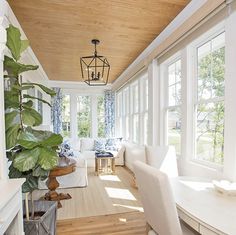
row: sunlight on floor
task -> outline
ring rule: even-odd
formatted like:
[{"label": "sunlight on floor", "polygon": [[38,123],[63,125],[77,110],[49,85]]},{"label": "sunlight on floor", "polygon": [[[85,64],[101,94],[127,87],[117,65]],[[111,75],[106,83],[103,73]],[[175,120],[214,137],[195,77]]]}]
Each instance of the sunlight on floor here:
[{"label": "sunlight on floor", "polygon": [[115,188],[105,187],[105,189],[109,197],[113,198],[122,199],[136,201],[136,199],[131,192],[127,189],[123,189]]},{"label": "sunlight on floor", "polygon": [[117,204],[113,204],[113,206],[117,207],[121,207],[129,209],[136,210],[141,212],[145,212],[144,211],[142,207],[132,206]]},{"label": "sunlight on floor", "polygon": [[118,176],[114,175],[101,175],[98,177],[102,180],[111,181],[117,182],[121,182],[121,181]]},{"label": "sunlight on floor", "polygon": [[119,221],[122,222],[126,223],[127,222],[126,218],[119,218]]}]

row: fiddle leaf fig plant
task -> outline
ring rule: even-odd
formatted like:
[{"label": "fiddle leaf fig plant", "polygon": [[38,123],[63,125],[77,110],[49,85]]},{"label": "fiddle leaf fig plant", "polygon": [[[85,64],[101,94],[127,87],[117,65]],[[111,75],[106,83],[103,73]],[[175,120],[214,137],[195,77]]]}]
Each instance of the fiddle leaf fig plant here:
[{"label": "fiddle leaf fig plant", "polygon": [[20,30],[12,25],[7,28],[7,45],[10,55],[4,57],[5,80],[9,85],[5,92],[5,109],[6,149],[7,156],[10,162],[9,173],[9,178],[26,178],[26,181],[23,185],[23,192],[31,192],[38,188],[38,183],[39,179],[44,180],[48,175],[49,171],[57,165],[58,159],[57,151],[58,147],[62,142],[62,136],[48,131],[42,131],[33,128],[42,125],[42,116],[34,107],[34,100],[37,100],[51,106],[49,102],[43,99],[27,94],[27,91],[36,87],[51,97],[55,95],[55,92],[43,85],[37,83],[23,82],[22,74],[28,71],[37,70],[39,66],[35,65],[30,65],[20,62],[21,54],[26,50],[29,45],[28,40],[21,40],[21,35]]}]

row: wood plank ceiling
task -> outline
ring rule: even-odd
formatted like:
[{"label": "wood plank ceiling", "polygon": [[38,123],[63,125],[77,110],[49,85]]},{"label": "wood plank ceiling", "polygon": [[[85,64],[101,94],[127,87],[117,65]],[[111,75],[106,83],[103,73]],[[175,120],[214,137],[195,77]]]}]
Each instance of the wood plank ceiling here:
[{"label": "wood plank ceiling", "polygon": [[82,81],[79,61],[80,57],[93,54],[94,48],[90,41],[94,38],[98,38],[101,42],[98,47],[98,53],[106,57],[111,65],[111,70],[109,82],[114,81],[135,59],[175,17],[191,0],[49,0],[39,0],[35,1],[29,0],[8,0],[9,3],[27,36],[30,41],[32,48],[42,65],[50,80],[71,81]]}]

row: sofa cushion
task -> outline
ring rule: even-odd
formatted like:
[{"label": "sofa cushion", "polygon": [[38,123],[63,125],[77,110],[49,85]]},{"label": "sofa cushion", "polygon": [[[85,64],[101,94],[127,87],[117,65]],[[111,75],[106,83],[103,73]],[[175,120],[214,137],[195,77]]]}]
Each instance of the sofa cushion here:
[{"label": "sofa cushion", "polygon": [[106,140],[104,139],[98,139],[94,141],[94,150],[97,151],[104,151],[105,149]]},{"label": "sofa cushion", "polygon": [[106,143],[105,149],[107,150],[114,151],[118,151],[118,150],[121,146],[121,142],[122,138],[108,138],[106,142]]},{"label": "sofa cushion", "polygon": [[80,141],[80,145],[81,143],[80,148],[81,152],[88,151],[93,151],[94,149],[94,139],[90,138],[82,138]]},{"label": "sofa cushion", "polygon": [[91,151],[87,150],[82,153],[82,154],[85,159],[95,159],[95,151]]}]

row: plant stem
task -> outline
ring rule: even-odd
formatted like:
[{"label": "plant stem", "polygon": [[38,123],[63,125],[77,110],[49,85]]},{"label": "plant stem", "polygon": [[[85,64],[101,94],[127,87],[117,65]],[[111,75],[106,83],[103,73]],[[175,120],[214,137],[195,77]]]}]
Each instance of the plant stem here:
[{"label": "plant stem", "polygon": [[[22,113],[23,109],[23,101],[22,90],[20,89],[19,93],[20,101],[19,112],[20,110],[20,122],[21,128],[23,131],[24,126],[23,125]],[[22,87],[22,76],[20,75],[19,79],[19,83],[20,87]]]},{"label": "plant stem", "polygon": [[34,205],[33,194],[33,190],[31,193],[31,219],[34,220],[34,214],[35,210]]},{"label": "plant stem", "polygon": [[26,220],[29,221],[29,211],[28,198],[28,193],[29,195],[28,191],[25,195],[25,202],[26,216]]}]

